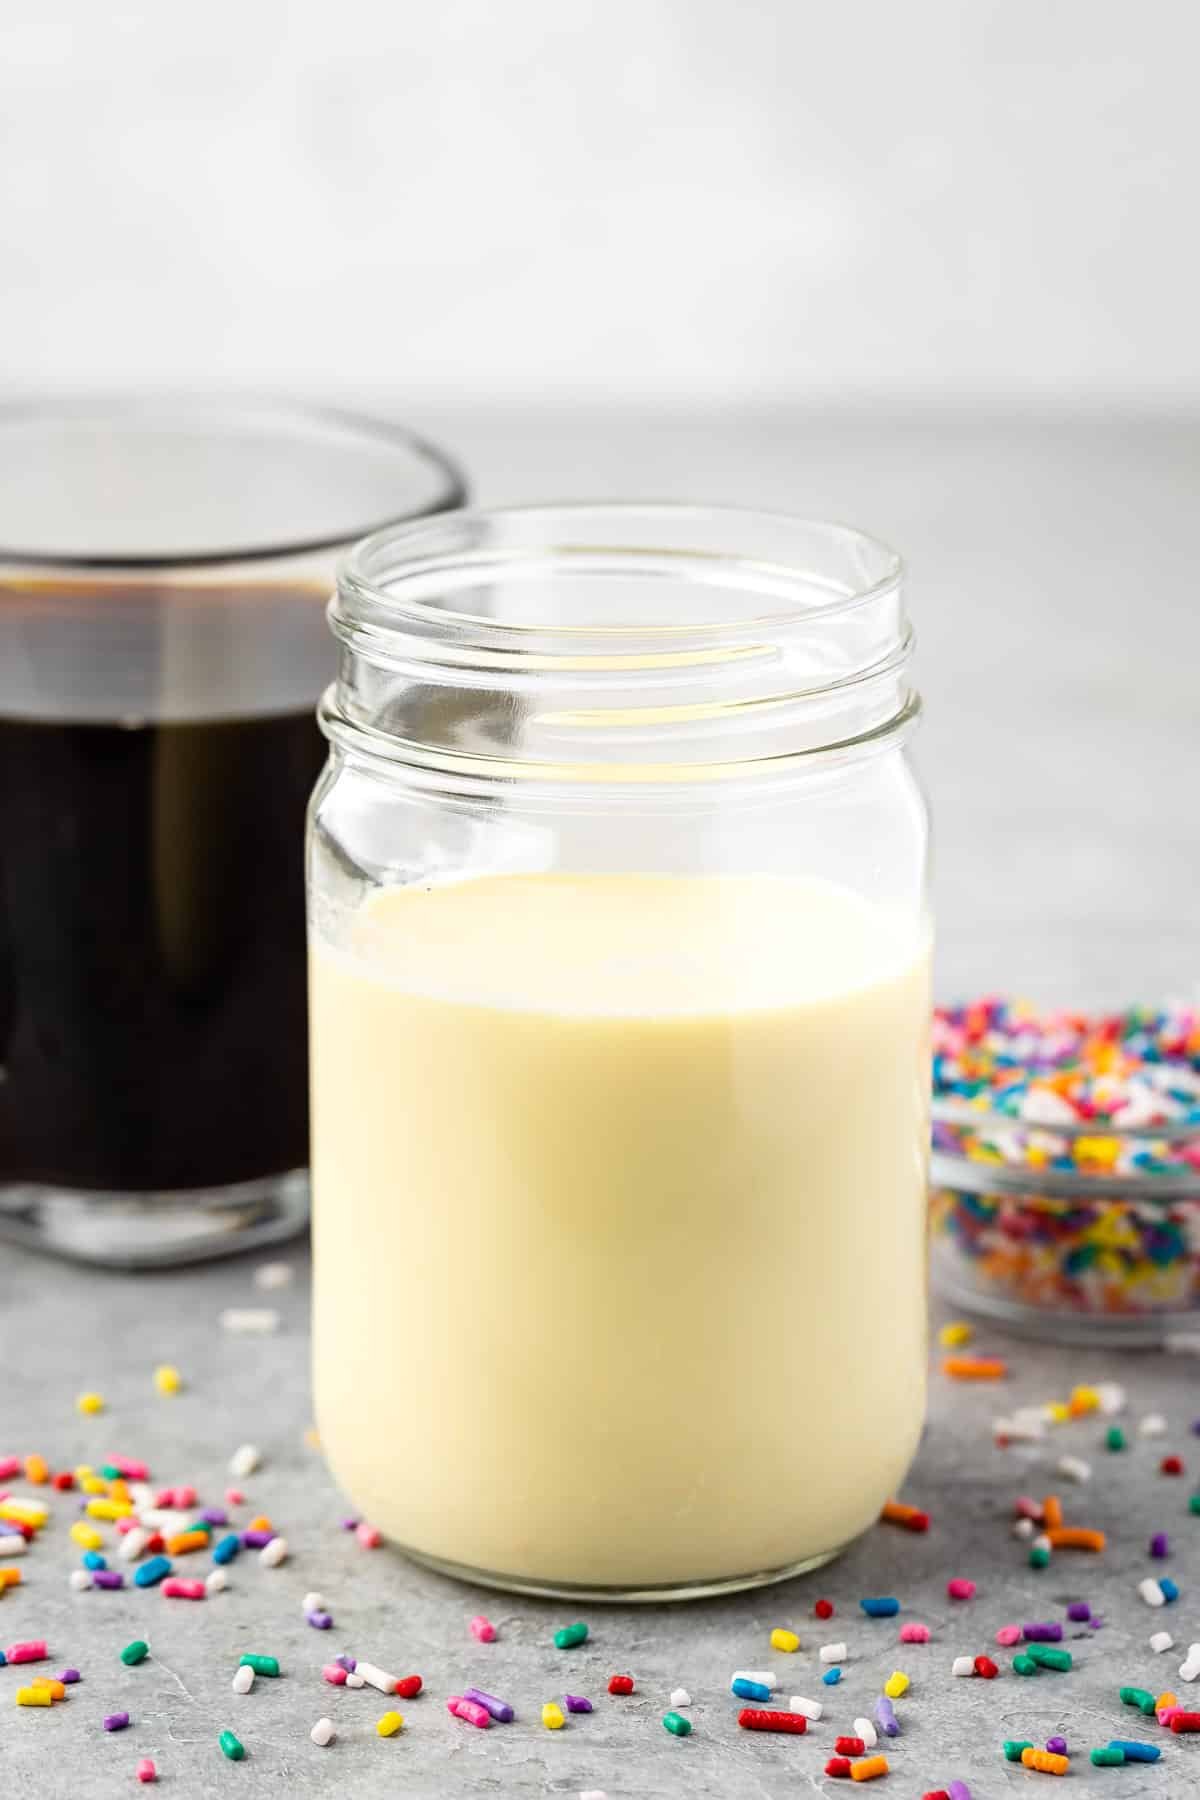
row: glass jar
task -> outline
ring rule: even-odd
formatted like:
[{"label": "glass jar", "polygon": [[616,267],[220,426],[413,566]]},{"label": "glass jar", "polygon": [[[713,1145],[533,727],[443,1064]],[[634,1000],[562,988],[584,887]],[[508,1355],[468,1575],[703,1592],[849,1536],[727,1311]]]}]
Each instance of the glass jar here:
[{"label": "glass jar", "polygon": [[902,1480],[921,1433],[925,1381],[929,963],[926,810],[903,748],[917,717],[900,559],[849,528],[749,513],[673,506],[591,506],[455,514],[368,538],[344,563],[329,618],[340,645],[340,672],[320,711],[331,754],[311,807],[308,857],[315,1262],[315,1393],[322,1444],[353,1502],[410,1554],[446,1572],[525,1592],[649,1599],[733,1590],[819,1566],[867,1527]]},{"label": "glass jar", "polygon": [[304,899],[300,848],[305,810],[324,755],[313,710],[334,663],[323,616],[338,551],[372,523],[462,503],[462,481],[441,456],[393,426],[271,402],[183,400],[37,402],[0,411],[0,1225],[0,1236],[94,1262],[136,1267],[195,1259],[270,1241],[303,1228],[308,1218]]}]

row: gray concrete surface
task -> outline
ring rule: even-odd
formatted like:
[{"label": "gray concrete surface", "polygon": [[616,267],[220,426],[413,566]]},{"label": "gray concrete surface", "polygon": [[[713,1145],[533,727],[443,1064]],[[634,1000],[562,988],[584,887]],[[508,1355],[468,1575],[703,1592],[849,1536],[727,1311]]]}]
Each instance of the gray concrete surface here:
[{"label": "gray concrete surface", "polygon": [[[551,1645],[552,1629],[578,1609],[483,1594],[416,1569],[388,1551],[364,1552],[337,1527],[345,1507],[303,1435],[309,1418],[305,1256],[292,1252],[299,1280],[279,1298],[283,1329],[269,1339],[230,1338],[216,1324],[223,1305],[256,1303],[250,1262],[143,1278],[89,1274],[0,1245],[0,1455],[38,1448],[57,1466],[126,1452],[219,1501],[231,1450],[251,1438],[265,1457],[247,1491],[289,1537],[293,1558],[276,1572],[239,1560],[227,1593],[195,1607],[151,1593],[70,1593],[69,1499],[54,1497],[55,1524],[24,1562],[25,1585],[0,1600],[0,1644],[45,1635],[55,1668],[75,1662],[85,1681],[53,1712],[14,1707],[18,1670],[0,1670],[0,1794],[50,1798],[130,1794],[139,1756],[154,1755],[168,1795],[399,1796],[428,1800],[607,1793],[611,1800],[770,1800],[838,1789],[820,1774],[836,1733],[869,1706],[889,1670],[904,1666],[914,1681],[883,1796],[910,1800],[959,1776],[979,1800],[1014,1794],[1041,1779],[1001,1760],[1000,1739],[1063,1732],[1081,1757],[1069,1778],[1084,1800],[1190,1796],[1200,1781],[1200,1741],[1165,1738],[1116,1701],[1121,1682],[1176,1688],[1179,1656],[1153,1657],[1146,1640],[1162,1624],[1184,1645],[1199,1635],[1200,1519],[1187,1514],[1200,1445],[1187,1428],[1200,1407],[1196,1362],[1146,1354],[1040,1348],[981,1334],[1012,1357],[1003,1405],[1063,1395],[1074,1382],[1113,1377],[1128,1384],[1132,1421],[1152,1408],[1167,1414],[1170,1436],[1106,1454],[1096,1421],[1075,1423],[1032,1452],[995,1450],[988,1424],[1002,1397],[934,1379],[928,1430],[905,1494],[935,1515],[926,1539],[880,1527],[829,1571],[761,1593],[672,1609],[591,1608],[589,1647],[564,1656]],[[1198,431],[1185,423],[889,421],[885,419],[542,420],[430,419],[476,469],[485,500],[575,493],[688,494],[846,517],[873,527],[910,554],[929,722],[920,753],[938,823],[941,991],[1017,986],[1074,1000],[1195,991],[1200,960],[1196,915],[1199,616],[1192,594]],[[951,1679],[953,1656],[987,1649],[999,1624],[1060,1613],[1077,1596],[1105,1616],[1104,1629],[1080,1634],[1073,1673],[1023,1682],[1008,1667],[994,1684]],[[789,1692],[820,1692],[816,1645],[843,1635],[851,1646],[844,1682],[803,1741],[740,1733],[727,1681],[732,1667],[776,1665]],[[1067,1448],[1093,1461],[1092,1483],[1066,1491],[1071,1517],[1110,1532],[1105,1557],[1062,1557],[1036,1575],[1007,1527],[1013,1495],[1058,1486],[1051,1465]],[[426,1680],[402,1737],[378,1740],[379,1696],[326,1687],[318,1668],[343,1646]],[[520,1722],[478,1734],[445,1714],[444,1694],[471,1680],[514,1700]],[[1172,1532],[1179,1605],[1152,1614],[1136,1595],[1151,1531]],[[1153,1770],[1090,1770],[1085,1749],[1116,1734],[1161,1740],[1164,1762]],[[895,1623],[864,1620],[859,1596],[891,1591],[935,1632],[929,1647],[898,1647]],[[278,1653],[286,1674],[241,1699],[229,1689],[236,1654],[250,1647]],[[539,1705],[568,1686],[597,1698],[597,1712],[554,1735],[541,1729]],[[806,1409],[839,1404],[836,1357],[792,1403],[801,1433]],[[694,1736],[678,1742],[658,1722],[676,1683],[693,1693]],[[330,1600],[336,1629],[320,1635],[304,1624],[300,1597],[315,1586]],[[150,1372],[163,1360],[183,1369],[188,1388],[172,1401],[155,1395]],[[794,1623],[804,1648],[792,1659],[768,1653],[767,1632]],[[474,1646],[465,1624],[481,1608],[502,1628],[495,1646]],[[616,1668],[637,1672],[637,1696],[609,1701],[604,1680]],[[116,1652],[134,1634],[150,1638],[152,1659],[126,1670]],[[228,1724],[248,1746],[244,1764],[225,1762],[215,1737]],[[980,1585],[973,1603],[947,1603],[943,1583],[959,1573]],[[105,1393],[106,1413],[83,1419],[73,1399],[85,1387]],[[684,1367],[664,1405],[702,1406]],[[335,1720],[338,1742],[317,1750],[307,1732],[322,1713]],[[1168,1447],[1189,1459],[1186,1482],[1156,1474]],[[100,1718],[118,1707],[132,1712],[130,1731],[105,1735]],[[820,1592],[839,1608],[828,1627],[810,1617]],[[864,1259],[864,1292],[888,1276]],[[379,1424],[403,1436],[403,1416]]]}]

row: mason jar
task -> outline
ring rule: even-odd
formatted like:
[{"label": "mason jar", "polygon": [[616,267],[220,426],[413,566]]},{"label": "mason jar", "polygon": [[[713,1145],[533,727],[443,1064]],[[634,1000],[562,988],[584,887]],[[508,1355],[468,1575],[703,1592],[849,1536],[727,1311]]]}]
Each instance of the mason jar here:
[{"label": "mason jar", "polygon": [[926,810],[905,749],[918,716],[901,560],[881,543],[843,526],[708,507],[600,505],[453,513],[368,537],[344,562],[330,614],[341,664],[319,714],[330,752],[310,809],[308,864],[315,1267],[315,1392],[320,1435],[335,1474],[358,1508],[409,1554],[452,1575],[530,1593],[637,1599],[720,1593],[816,1568],[870,1525],[907,1472],[924,1419],[930,937]]}]

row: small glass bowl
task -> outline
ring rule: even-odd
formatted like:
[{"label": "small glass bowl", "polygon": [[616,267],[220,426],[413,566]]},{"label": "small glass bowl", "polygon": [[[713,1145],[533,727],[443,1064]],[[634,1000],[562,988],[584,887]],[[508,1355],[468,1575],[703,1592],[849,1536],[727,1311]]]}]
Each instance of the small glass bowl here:
[{"label": "small glass bowl", "polygon": [[962,1100],[934,1099],[930,1223],[932,1279],[942,1297],[966,1311],[985,1315],[1027,1335],[1078,1343],[1160,1344],[1174,1333],[1200,1330],[1200,1139],[1167,1125],[1125,1133],[1097,1124],[1043,1126],[977,1108]]}]

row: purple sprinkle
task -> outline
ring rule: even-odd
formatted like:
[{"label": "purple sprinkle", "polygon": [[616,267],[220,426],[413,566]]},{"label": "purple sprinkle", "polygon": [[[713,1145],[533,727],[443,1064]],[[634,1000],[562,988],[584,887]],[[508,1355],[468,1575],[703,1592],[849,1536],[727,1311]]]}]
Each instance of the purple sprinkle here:
[{"label": "purple sprinkle", "polygon": [[591,1701],[584,1697],[565,1693],[564,1698],[568,1712],[574,1713],[590,1713],[594,1710]]},{"label": "purple sprinkle", "polygon": [[317,1610],[306,1613],[307,1622],[315,1629],[324,1630],[330,1629],[334,1621],[330,1612]]},{"label": "purple sprinkle", "polygon": [[228,1522],[228,1514],[224,1509],[216,1507],[204,1508],[199,1517],[207,1523],[214,1526],[225,1526]]},{"label": "purple sprinkle", "polygon": [[351,1517],[344,1517],[341,1521],[341,1525],[342,1529],[349,1531],[355,1530],[360,1522],[359,1518]]},{"label": "purple sprinkle", "polygon": [[356,1658],[346,1652],[338,1655],[335,1659],[336,1664],[342,1668],[348,1673],[355,1672],[356,1668]]},{"label": "purple sprinkle", "polygon": [[973,1800],[967,1784],[961,1780],[953,1780],[948,1784],[947,1791],[950,1800]]},{"label": "purple sprinkle", "polygon": [[1200,1418],[1193,1421],[1191,1428],[1193,1434],[1200,1436]]},{"label": "purple sprinkle", "polygon": [[1047,1751],[1059,1755],[1066,1755],[1068,1751],[1067,1741],[1062,1735],[1055,1735],[1048,1738],[1045,1746]]},{"label": "purple sprinkle", "polygon": [[1090,1629],[1097,1630],[1102,1628],[1104,1622],[1102,1616],[1093,1614],[1089,1621]]},{"label": "purple sprinkle", "polygon": [[81,1678],[79,1670],[73,1667],[71,1667],[62,1671],[57,1677],[58,1680],[67,1685],[77,1683]]},{"label": "purple sprinkle", "polygon": [[891,1700],[885,1695],[880,1695],[875,1702],[874,1711],[876,1722],[887,1737],[892,1738],[900,1735],[900,1727]]},{"label": "purple sprinkle", "polygon": [[128,1712],[118,1712],[103,1718],[103,1730],[110,1732],[122,1730],[128,1727],[130,1723],[130,1716]]},{"label": "purple sprinkle", "polygon": [[[512,1722],[515,1716],[514,1711],[511,1705],[483,1691],[473,1687],[464,1688],[462,1697],[484,1707],[493,1719],[505,1723]],[[568,1707],[570,1702],[568,1697]]]},{"label": "purple sprinkle", "polygon": [[1085,1623],[1089,1621],[1091,1617],[1090,1607],[1087,1603],[1081,1601],[1070,1603],[1067,1608],[1067,1618],[1074,1622]]},{"label": "purple sprinkle", "polygon": [[277,1535],[273,1530],[249,1530],[242,1531],[241,1540],[243,1547],[261,1549]]},{"label": "purple sprinkle", "polygon": [[1061,1624],[1054,1622],[1035,1623],[1024,1624],[1022,1628],[1023,1637],[1026,1642],[1060,1642],[1064,1636]]},{"label": "purple sprinkle", "polygon": [[124,1585],[124,1576],[122,1572],[108,1569],[99,1569],[92,1571],[92,1582],[94,1586],[109,1589],[121,1589]]},{"label": "purple sprinkle", "polygon": [[1165,1558],[1169,1555],[1169,1542],[1167,1534],[1159,1531],[1152,1536],[1149,1546],[1149,1553],[1152,1557],[1160,1559]]}]

